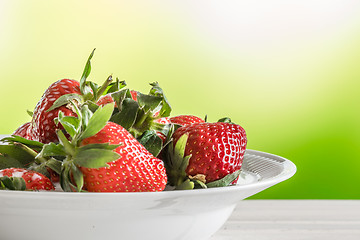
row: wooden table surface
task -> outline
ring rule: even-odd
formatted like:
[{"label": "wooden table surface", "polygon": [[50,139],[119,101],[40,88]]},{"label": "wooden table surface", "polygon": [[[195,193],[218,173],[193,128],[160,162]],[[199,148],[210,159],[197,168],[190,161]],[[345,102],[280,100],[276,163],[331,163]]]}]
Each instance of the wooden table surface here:
[{"label": "wooden table surface", "polygon": [[360,200],[244,200],[239,203],[231,216],[225,224],[210,240],[303,240],[307,239],[312,240],[360,240]]}]

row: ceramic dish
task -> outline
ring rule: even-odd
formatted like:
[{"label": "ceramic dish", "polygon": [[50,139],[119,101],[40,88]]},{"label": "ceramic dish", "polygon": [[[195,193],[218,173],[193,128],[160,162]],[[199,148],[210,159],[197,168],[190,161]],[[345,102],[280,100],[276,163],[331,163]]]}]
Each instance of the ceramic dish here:
[{"label": "ceramic dish", "polygon": [[71,240],[80,239],[92,240],[105,239],[131,240],[158,239],[174,240],[184,239],[188,240],[194,239],[198,240],[210,238],[226,221],[239,201],[257,193],[271,186],[290,178],[296,171],[296,166],[290,161],[284,158],[270,154],[252,150],[247,150],[245,156],[241,174],[237,185],[228,187],[192,190],[155,192],[151,193],[85,193],[41,192],[0,191],[0,239],[7,240],[43,240],[47,239],[56,240]]}]

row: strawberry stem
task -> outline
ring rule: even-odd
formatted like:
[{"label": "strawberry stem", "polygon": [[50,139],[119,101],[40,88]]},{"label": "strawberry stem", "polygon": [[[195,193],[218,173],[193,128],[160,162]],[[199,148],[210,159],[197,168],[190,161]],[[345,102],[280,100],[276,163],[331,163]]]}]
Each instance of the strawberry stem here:
[{"label": "strawberry stem", "polygon": [[36,162],[39,164],[47,162],[47,160],[43,157],[39,157],[37,152],[25,145],[20,143],[15,142],[15,143],[13,144],[18,146],[30,155],[35,159],[35,163]]},{"label": "strawberry stem", "polygon": [[57,130],[56,132],[59,139],[60,143],[64,146],[65,152],[71,156],[74,156],[75,154],[75,150],[74,146],[70,143],[64,134],[61,130]]},{"label": "strawberry stem", "polygon": [[96,99],[93,100],[96,102],[97,102],[100,97],[105,91],[110,84],[112,83],[113,79],[112,80],[112,75],[110,75],[99,89],[97,92],[96,97],[97,95]]}]

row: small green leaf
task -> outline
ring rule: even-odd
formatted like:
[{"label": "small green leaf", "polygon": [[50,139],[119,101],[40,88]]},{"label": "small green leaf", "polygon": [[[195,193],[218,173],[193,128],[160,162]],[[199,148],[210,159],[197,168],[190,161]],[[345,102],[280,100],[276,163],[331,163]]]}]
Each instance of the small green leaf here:
[{"label": "small green leaf", "polygon": [[137,117],[139,106],[137,102],[132,99],[128,98],[125,98],[122,102],[122,106],[120,111],[112,116],[110,119],[110,121],[114,122],[120,125],[126,129],[129,130],[133,125],[134,124]]},{"label": "small green leaf", "polygon": [[206,184],[208,188],[219,187],[229,186],[230,184],[238,178],[241,172],[241,170],[239,170],[227,175],[223,178],[212,182],[210,182]]},{"label": "small green leaf", "polygon": [[131,100],[131,94],[129,90],[130,89],[125,89],[115,92],[111,93],[112,98],[113,98],[115,103],[116,103],[120,112],[122,109],[122,103],[125,98],[130,98]]},{"label": "small green leaf", "polygon": [[124,81],[119,81],[118,77],[117,79],[116,77],[116,82],[111,83],[108,87],[107,92],[106,90],[103,94],[118,92],[119,91],[126,86],[126,82]]},{"label": "small green leaf", "polygon": [[92,101],[86,101],[84,105],[83,104],[83,108],[84,106],[88,106],[89,110],[93,113],[100,107],[95,103]]},{"label": "small green leaf", "polygon": [[35,161],[36,152],[34,151],[33,153],[28,151],[28,149],[19,144],[11,144],[7,145],[0,145],[0,169],[15,167],[22,168],[26,168],[32,163]]},{"label": "small green leaf", "polygon": [[52,142],[48,144],[45,144],[41,151],[37,156],[36,158],[45,157],[63,156],[67,155],[66,154],[65,150],[63,145],[59,144],[57,144]]},{"label": "small green leaf", "polygon": [[82,129],[88,128],[87,127],[89,123],[90,118],[93,116],[93,112],[89,109],[88,105],[83,105],[82,109],[81,107],[82,123]]},{"label": "small green leaf", "polygon": [[112,76],[111,74],[106,80],[101,87],[97,87],[96,89],[93,89],[94,93],[94,98],[96,102],[102,94],[103,95],[106,91],[108,87],[112,82],[113,81]]},{"label": "small green leaf", "polygon": [[31,117],[33,116],[33,112],[29,110],[27,110],[28,115]]},{"label": "small green leaf", "polygon": [[70,167],[70,163],[65,163],[67,164],[63,164],[62,166],[60,178],[60,184],[63,191],[68,192],[72,192],[73,190],[71,183],[71,176],[70,172],[71,168]]},{"label": "small green leaf", "polygon": [[163,98],[158,96],[148,95],[138,92],[137,97],[137,101],[139,104],[140,108],[144,108],[144,112],[151,111],[151,112],[155,112],[155,110],[159,110],[161,107],[161,105]]},{"label": "small green leaf", "polygon": [[79,103],[83,103],[83,99],[81,95],[74,93],[70,93],[72,94],[67,94],[60,96],[46,112],[52,111],[53,110],[64,105],[66,105],[70,103],[70,102],[75,100],[76,101]]},{"label": "small green leaf", "polygon": [[0,180],[1,184],[5,190],[6,189],[11,190],[15,190],[15,187],[12,180],[9,178],[11,177],[5,176],[1,177],[0,176]]},{"label": "small green leaf", "polygon": [[14,177],[12,181],[15,188],[15,190],[24,191],[26,190],[26,183],[24,179],[20,177]]},{"label": "small green leaf", "polygon": [[47,168],[48,167],[54,171],[58,174],[60,175],[61,173],[62,161],[60,161],[54,158],[50,158],[46,163]]},{"label": "small green leaf", "polygon": [[[174,155],[173,168],[176,169],[182,169],[184,168],[184,164],[186,164],[186,162],[184,163],[183,161],[185,157],[185,150],[188,137],[188,134],[185,133],[179,138],[175,145],[173,155]],[[185,167],[186,169],[186,166]]]},{"label": "small green leaf", "polygon": [[74,165],[76,164],[71,164],[71,170],[70,170],[72,177],[73,175],[73,180],[75,184],[77,192],[81,192],[82,188],[83,188],[84,182],[83,174],[80,169],[76,166]]},{"label": "small green leaf", "polygon": [[231,119],[229,117],[225,117],[220,119],[219,118],[218,122],[231,123],[232,123]]},{"label": "small green leaf", "polygon": [[90,75],[91,69],[91,60],[94,54],[95,48],[94,48],[89,57],[87,61],[81,78],[80,83],[80,88],[81,92],[83,95],[87,95],[90,91],[88,90],[90,90],[86,85],[86,80],[89,75]]},{"label": "small green leaf", "polygon": [[[17,159],[10,157],[12,156],[0,154],[0,169],[13,168],[25,168],[26,166]],[[30,161],[29,163],[31,163]]]},{"label": "small green leaf", "polygon": [[20,143],[25,145],[35,150],[36,149],[40,149],[42,148],[44,144],[37,141],[28,140],[28,139],[15,135],[10,136],[12,137],[6,137],[0,140],[3,142],[12,143]]},{"label": "small green leaf", "polygon": [[102,107],[99,107],[98,109],[89,120],[88,125],[84,130],[79,139],[80,140],[90,137],[94,135],[100,131],[102,129],[103,129],[109,120],[114,110],[114,103],[109,103]]},{"label": "small green leaf", "polygon": [[58,121],[62,124],[62,125],[67,133],[72,137],[70,138],[74,138],[74,137],[78,130],[79,126],[80,123],[78,118],[70,116],[62,116],[61,118],[59,113]]},{"label": "small green leaf", "polygon": [[162,107],[159,115],[162,117],[166,117],[170,116],[171,111],[171,107],[167,99],[164,94],[164,93],[162,89],[157,82],[155,82],[150,84],[152,87],[150,91],[150,95],[155,95],[153,96],[161,97],[162,99]]},{"label": "small green leaf", "polygon": [[0,177],[1,189],[15,190],[19,190],[22,191],[26,190],[26,184],[24,179],[20,177],[14,177],[2,176],[4,177]]},{"label": "small green leaf", "polygon": [[163,145],[163,142],[161,138],[157,135],[155,130],[148,130],[144,132],[138,140],[153,156],[158,156],[158,155],[162,149]]},{"label": "small green leaf", "polygon": [[94,99],[97,100],[98,98],[98,90],[99,86],[95,83],[90,81],[87,83],[89,84],[91,89],[92,89]]},{"label": "small green leaf", "polygon": [[71,144],[62,131],[58,129],[56,132],[59,140],[62,145],[64,148],[64,150],[68,155],[73,156],[75,153],[75,147]]},{"label": "small green leaf", "polygon": [[75,164],[82,167],[91,168],[95,168],[108,167],[107,163],[119,159],[120,155],[115,152],[110,150],[100,149],[91,149],[81,150],[81,148],[79,148],[73,160]]}]

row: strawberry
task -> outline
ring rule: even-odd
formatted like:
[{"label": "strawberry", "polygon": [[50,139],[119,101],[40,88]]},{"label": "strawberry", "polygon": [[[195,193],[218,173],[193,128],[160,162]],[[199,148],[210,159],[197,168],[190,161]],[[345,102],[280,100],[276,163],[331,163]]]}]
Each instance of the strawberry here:
[{"label": "strawberry", "polygon": [[44,190],[46,191],[55,190],[54,186],[51,182],[49,178],[38,172],[21,168],[8,168],[0,170],[0,188],[14,190],[36,190],[34,191]]},{"label": "strawberry", "polygon": [[[114,100],[111,95],[112,94],[108,94],[101,96],[97,102],[95,103],[99,106],[103,106],[109,103],[113,103],[114,101]],[[115,107],[117,107],[116,105],[115,103]]]},{"label": "strawberry", "polygon": [[117,144],[121,144],[114,151],[120,155],[119,159],[112,162],[108,163],[109,167],[97,168],[92,168],[80,167],[84,177],[84,186],[87,191],[94,192],[130,192],[153,191],[162,191],[165,187],[167,179],[165,169],[162,161],[156,158],[149,153],[131,134],[118,124],[109,121],[104,128],[94,136],[84,139],[81,143],[82,146],[90,144],[104,143]]},{"label": "strawberry", "polygon": [[56,100],[60,97],[66,94],[81,94],[80,89],[79,82],[74,80],[66,79],[62,79],[50,85],[48,89],[44,93],[42,97],[36,106],[34,111],[33,116],[30,127],[30,133],[33,140],[38,141],[44,143],[55,142],[59,142],[56,134],[56,130],[61,128],[61,126],[57,126],[53,120],[58,116],[59,111],[63,112],[65,116],[76,116],[76,114],[71,107],[64,105],[56,108],[50,111],[48,111],[53,105]]},{"label": "strawberry", "polygon": [[165,187],[167,180],[166,171],[163,163],[160,159],[156,158],[144,147],[123,127],[109,120],[112,115],[114,108],[114,103],[110,103],[102,107],[101,106],[93,113],[87,108],[74,106],[74,107],[79,116],[71,118],[65,116],[60,112],[58,116],[58,122],[64,126],[69,137],[66,136],[63,131],[57,129],[57,133],[59,140],[59,144],[50,143],[44,145],[38,157],[55,158],[61,156],[63,160],[60,172],[60,185],[64,191],[82,191],[99,192],[154,191],[162,191]]},{"label": "strawberry", "polygon": [[180,115],[178,116],[170,117],[170,119],[169,119],[171,123],[176,124],[183,126],[185,126],[196,123],[203,123],[206,121],[196,116],[190,115]]},{"label": "strawberry", "polygon": [[202,185],[209,184],[213,182],[218,184],[227,177],[226,185],[234,181],[238,176],[242,163],[247,142],[245,130],[241,126],[231,123],[218,122],[214,123],[197,123],[178,128],[173,135],[173,143],[169,145],[167,157],[165,161],[169,178],[170,185],[179,186],[187,182],[188,184],[192,180]]},{"label": "strawberry", "polygon": [[74,104],[80,105],[89,100],[96,102],[98,99],[112,82],[112,76],[108,77],[103,85],[99,87],[94,83],[85,81],[90,74],[91,66],[91,62],[90,62],[95,50],[94,48],[88,59],[81,78],[79,82],[75,80],[67,79],[63,79],[51,84],[45,92],[40,100],[37,104],[33,113],[32,120],[29,128],[29,132],[33,140],[43,143],[58,142],[58,139],[55,133],[57,129],[63,129],[64,126],[59,125],[54,122],[54,119],[58,117],[58,113],[62,112],[64,116],[74,117],[78,114],[74,112]]},{"label": "strawberry", "polygon": [[14,131],[12,135],[16,135],[27,139],[31,140],[31,135],[29,131],[29,128],[31,123],[29,122],[26,123],[22,125]]}]

